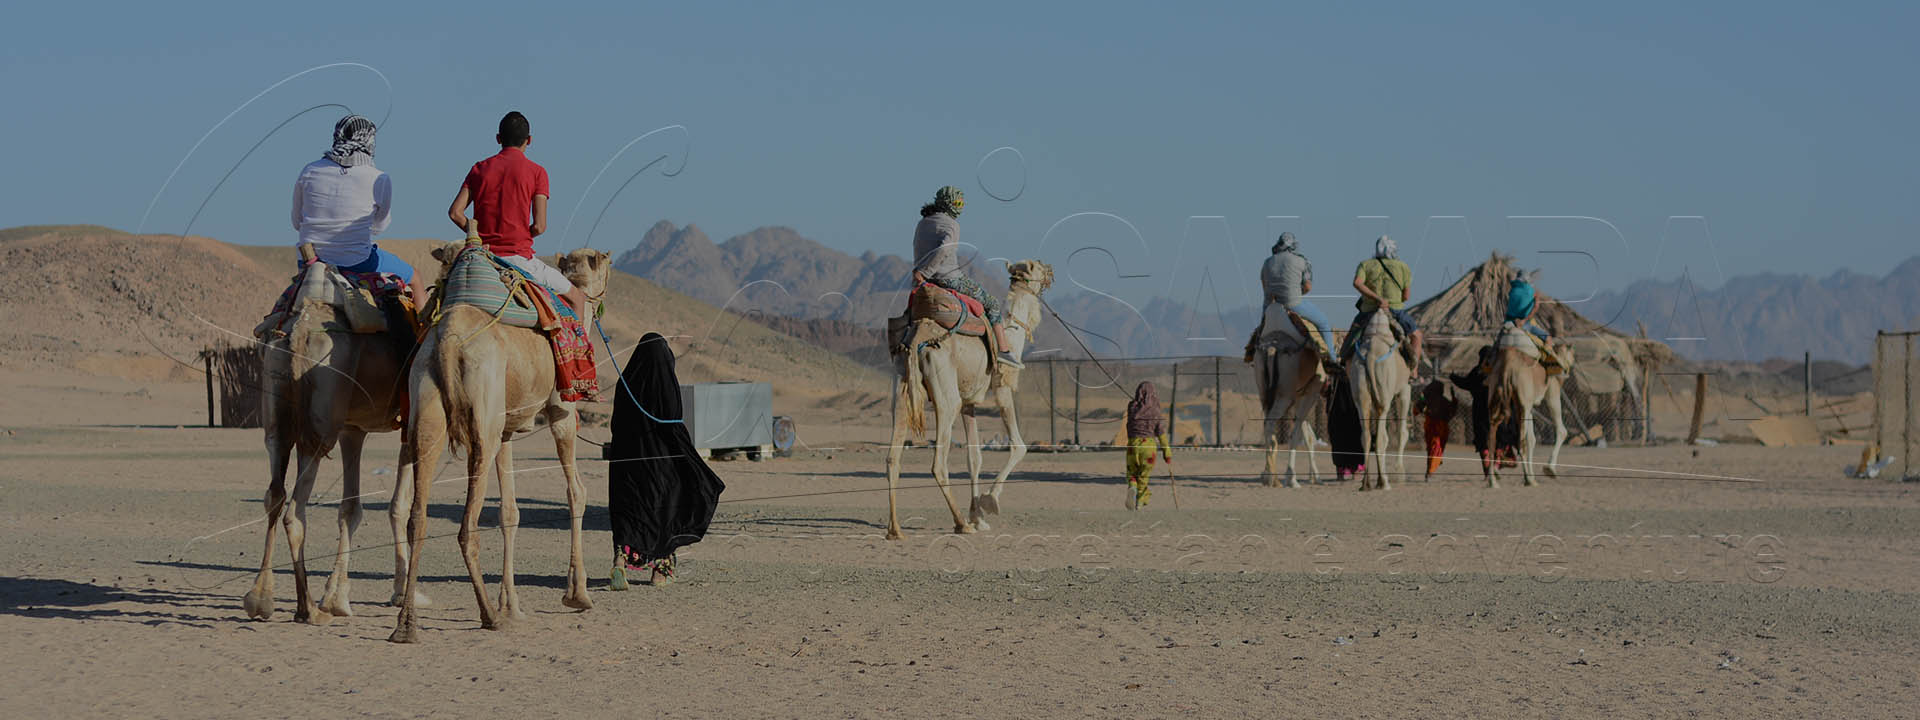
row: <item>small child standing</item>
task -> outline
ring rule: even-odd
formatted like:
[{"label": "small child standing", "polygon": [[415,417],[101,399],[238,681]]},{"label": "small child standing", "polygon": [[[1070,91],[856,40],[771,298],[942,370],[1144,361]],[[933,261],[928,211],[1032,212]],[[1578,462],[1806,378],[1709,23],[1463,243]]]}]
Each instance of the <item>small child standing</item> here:
[{"label": "small child standing", "polygon": [[1457,405],[1443,381],[1435,379],[1424,387],[1421,402],[1421,409],[1424,416],[1423,431],[1427,460],[1425,480],[1430,481],[1441,465],[1450,433],[1450,423],[1457,409]]},{"label": "small child standing", "polygon": [[1133,399],[1128,403],[1126,420],[1128,440],[1126,467],[1129,489],[1126,505],[1128,509],[1135,510],[1145,507],[1150,499],[1149,481],[1155,461],[1156,451],[1171,465],[1167,428],[1157,397],[1157,392],[1150,380],[1137,385]]}]

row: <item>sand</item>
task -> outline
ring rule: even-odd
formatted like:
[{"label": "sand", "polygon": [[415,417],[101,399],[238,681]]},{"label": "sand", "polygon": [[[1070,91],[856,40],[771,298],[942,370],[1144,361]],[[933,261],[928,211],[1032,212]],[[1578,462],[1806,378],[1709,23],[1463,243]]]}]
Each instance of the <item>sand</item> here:
[{"label": "sand", "polygon": [[[1919,695],[1912,656],[1920,638],[1920,486],[1840,476],[1858,448],[1569,448],[1559,477],[1535,488],[1484,489],[1472,462],[1451,460],[1433,483],[1408,478],[1386,493],[1356,493],[1352,482],[1279,490],[1259,485],[1260,455],[1242,451],[1180,451],[1180,510],[1164,480],[1145,512],[1125,511],[1118,453],[1032,454],[1007,489],[991,531],[958,538],[927,472],[931,451],[912,449],[901,496],[908,540],[884,541],[883,427],[801,419],[806,447],[792,458],[714,463],[729,486],[710,537],[684,554],[680,583],[608,592],[605,463],[585,462],[593,610],[577,614],[560,606],[566,545],[564,495],[545,434],[518,440],[523,516],[517,575],[532,618],[506,632],[481,631],[453,538],[461,482],[436,484],[422,578],[437,606],[424,610],[421,644],[389,645],[391,542],[385,511],[397,438],[383,435],[368,445],[370,510],[353,543],[354,615],[320,628],[292,623],[292,579],[281,543],[278,613],[265,622],[247,620],[239,604],[259,561],[265,465],[260,431],[188,427],[203,400],[198,383],[0,369],[0,633],[12,642],[0,659],[5,716],[265,717],[299,715],[402,717],[627,714],[673,717],[1408,716],[1910,716]],[[329,463],[319,480],[308,545],[320,590],[337,536],[338,465]],[[498,569],[499,533],[482,535],[484,565]]]}]

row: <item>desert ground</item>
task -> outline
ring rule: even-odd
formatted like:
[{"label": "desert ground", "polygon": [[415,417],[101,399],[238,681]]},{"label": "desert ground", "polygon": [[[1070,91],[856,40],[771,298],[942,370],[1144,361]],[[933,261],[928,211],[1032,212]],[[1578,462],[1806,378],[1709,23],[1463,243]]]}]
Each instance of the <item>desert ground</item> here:
[{"label": "desert ground", "polygon": [[[368,443],[368,510],[351,553],[353,614],[321,627],[292,623],[292,575],[280,543],[277,612],[268,622],[248,621],[239,603],[260,561],[265,464],[260,431],[193,427],[204,397],[200,383],[0,368],[0,631],[12,645],[0,658],[6,716],[266,717],[300,715],[399,717],[640,714],[668,717],[1283,716],[1909,716],[1920,697],[1912,655],[1920,633],[1920,485],[1842,477],[1858,447],[1568,448],[1559,476],[1537,487],[1484,488],[1460,445],[1432,483],[1408,476],[1388,492],[1357,493],[1351,481],[1280,490],[1259,484],[1260,454],[1241,450],[1178,450],[1178,489],[1161,480],[1146,511],[1125,511],[1118,453],[1032,453],[1010,482],[990,531],[956,537],[928,470],[931,450],[912,448],[900,496],[909,539],[885,541],[884,417],[801,423],[803,446],[791,458],[713,463],[729,486],[709,537],[685,551],[678,583],[607,591],[606,463],[584,461],[593,610],[564,609],[565,494],[544,432],[516,441],[524,526],[518,542],[518,579],[532,618],[504,632],[482,631],[453,537],[463,483],[452,466],[437,476],[422,575],[430,598],[420,645],[390,645],[391,536],[385,513],[398,439],[388,434]],[[340,470],[329,462],[317,485],[308,541],[317,593],[333,560]],[[499,533],[483,534],[483,563],[498,568]],[[964,454],[954,454],[954,477],[965,483]]]}]

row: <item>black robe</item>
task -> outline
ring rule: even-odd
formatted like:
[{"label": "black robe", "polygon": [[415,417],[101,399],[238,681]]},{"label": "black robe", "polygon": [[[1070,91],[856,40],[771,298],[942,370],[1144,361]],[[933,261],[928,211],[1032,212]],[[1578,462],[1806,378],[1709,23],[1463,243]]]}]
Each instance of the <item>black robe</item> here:
[{"label": "black robe", "polygon": [[666,340],[656,333],[647,333],[630,356],[615,396],[609,474],[609,509],[614,546],[635,565],[670,556],[677,548],[697,542],[704,536],[725,486],[701,458],[684,423],[670,422],[684,417],[679,384],[674,369],[674,358]]},{"label": "black robe", "polygon": [[1354,471],[1364,464],[1363,437],[1364,427],[1360,419],[1350,382],[1345,373],[1336,373],[1333,378],[1334,392],[1327,406],[1328,429],[1327,433],[1333,461],[1337,471]]},{"label": "black robe", "polygon": [[[1472,421],[1469,430],[1476,451],[1483,452],[1488,450],[1486,431],[1489,418],[1489,391],[1486,373],[1478,366],[1464,374],[1454,374],[1449,377],[1455,385],[1468,392],[1473,400]],[[1503,448],[1516,448],[1519,443],[1519,418],[1509,418],[1497,431],[1499,446]]]}]

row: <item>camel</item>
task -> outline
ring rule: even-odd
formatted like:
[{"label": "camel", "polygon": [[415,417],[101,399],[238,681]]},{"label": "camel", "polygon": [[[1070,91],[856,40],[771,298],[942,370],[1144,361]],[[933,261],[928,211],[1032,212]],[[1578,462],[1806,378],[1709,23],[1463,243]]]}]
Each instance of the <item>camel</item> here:
[{"label": "camel", "polygon": [[[1533,474],[1537,441],[1533,425],[1533,408],[1544,401],[1555,430],[1553,447],[1544,469],[1547,475],[1557,478],[1557,458],[1567,435],[1562,416],[1562,391],[1565,376],[1573,371],[1574,349],[1568,344],[1557,344],[1552,351],[1564,370],[1558,374],[1549,374],[1527,347],[1512,342],[1508,338],[1526,334],[1524,330],[1507,325],[1495,344],[1497,351],[1488,382],[1489,414],[1489,435],[1505,421],[1516,416],[1521,419],[1520,441],[1522,446],[1520,464],[1524,486],[1539,485]],[[1491,456],[1482,456],[1483,473],[1489,488],[1498,488],[1494,464]],[[1530,345],[1535,341],[1530,337],[1517,338]]]},{"label": "camel", "polygon": [[[458,541],[475,592],[483,629],[502,630],[525,615],[514,584],[514,546],[519,518],[509,442],[514,433],[534,430],[536,418],[546,418],[565,479],[571,524],[568,581],[561,603],[577,610],[590,609],[582,547],[584,492],[576,471],[575,443],[578,420],[575,403],[562,401],[555,387],[554,357],[549,339],[537,329],[502,326],[488,309],[467,305],[450,306],[423,338],[408,379],[412,410],[408,423],[416,468],[437,468],[444,445],[454,443],[467,458],[467,498]],[[480,568],[475,531],[484,497],[484,482],[491,469],[498,476],[503,544],[503,569],[498,608],[489,600]],[[556,257],[556,266],[595,306],[604,294],[612,261],[607,253],[586,248]],[[411,553],[405,587],[415,588],[431,482],[415,482],[408,531]],[[415,643],[418,629],[414,602],[403,602],[390,642]],[[435,248],[434,257],[441,261],[444,278],[465,245],[479,243],[470,228],[468,241]],[[590,319],[594,311],[583,308],[582,316]]]},{"label": "camel", "polygon": [[[327,265],[314,261],[304,271],[290,311],[287,335],[269,334],[263,343],[263,413],[271,479],[264,501],[267,530],[259,575],[242,602],[247,615],[264,621],[273,615],[274,525],[284,519],[297,587],[295,621],[324,625],[334,617],[351,616],[349,560],[352,537],[362,519],[360,460],[366,434],[393,431],[404,404],[403,381],[412,339],[411,327],[399,327],[400,338],[389,334],[354,334],[345,329],[340,310],[347,298],[346,290]],[[305,547],[306,510],[320,463],[338,443],[343,467],[342,496],[338,511],[339,537],[333,567],[318,608],[314,606],[307,582]],[[407,513],[414,471],[403,434],[396,489],[388,514],[395,530],[397,570],[391,604],[400,604],[407,557],[406,542],[397,519]],[[285,479],[290,458],[299,457],[289,512]],[[417,595],[417,604],[430,604],[425,595]],[[406,320],[390,317],[389,324]]]},{"label": "camel", "polygon": [[1315,436],[1309,420],[1320,399],[1325,380],[1316,370],[1320,364],[1320,357],[1311,340],[1299,337],[1283,306],[1269,305],[1264,327],[1278,329],[1267,332],[1256,349],[1254,368],[1262,405],[1264,422],[1262,434],[1266,445],[1266,463],[1262,478],[1268,487],[1280,487],[1284,479],[1275,472],[1282,433],[1287,433],[1287,458],[1284,485],[1289,488],[1298,488],[1294,469],[1296,454],[1305,453],[1310,479],[1319,483],[1318,467],[1314,455]]},{"label": "camel", "polygon": [[[894,348],[895,370],[901,385],[893,410],[894,423],[886,466],[889,494],[887,539],[904,539],[897,513],[896,490],[904,441],[925,432],[924,407],[932,399],[936,426],[932,472],[954,520],[954,533],[962,534],[991,529],[984,516],[999,513],[998,499],[1008,476],[1028,451],[1017,424],[1015,401],[1021,370],[996,363],[984,339],[955,335],[930,318],[913,321],[901,346]],[[1004,313],[1010,352],[1018,358],[1042,319],[1040,295],[1050,287],[1053,277],[1050,266],[1034,259],[1009,264],[1010,287]],[[975,410],[990,394],[1007,432],[1009,455],[989,491],[981,494],[979,472],[983,463]],[[963,520],[948,488],[948,456],[952,439],[952,424],[957,415],[965,415],[971,499],[968,518]]]},{"label": "camel", "polygon": [[1407,425],[1411,400],[1410,369],[1390,326],[1395,321],[1389,312],[1377,309],[1366,323],[1352,346],[1351,354],[1345,365],[1359,416],[1366,427],[1362,435],[1362,449],[1368,468],[1360,477],[1360,491],[1368,490],[1370,478],[1374,489],[1390,490],[1390,474],[1386,467],[1388,433],[1390,419],[1398,428],[1393,455],[1397,473],[1404,473],[1405,459],[1404,451],[1408,435]]}]

